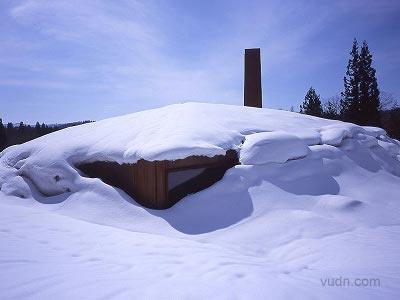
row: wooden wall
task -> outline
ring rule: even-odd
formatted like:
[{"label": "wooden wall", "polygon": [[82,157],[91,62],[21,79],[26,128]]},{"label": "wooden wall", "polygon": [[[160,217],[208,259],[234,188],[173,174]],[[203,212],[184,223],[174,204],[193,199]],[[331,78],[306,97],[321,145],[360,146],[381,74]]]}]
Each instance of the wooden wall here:
[{"label": "wooden wall", "polygon": [[[226,155],[220,155],[209,158],[204,156],[193,156],[173,161],[152,161],[140,160],[134,164],[120,164],[113,162],[97,162],[79,165],[78,168],[89,177],[98,178],[109,184],[122,189],[139,203],[148,208],[161,209],[169,208],[188,194],[199,191],[210,186],[222,178],[226,170],[239,163],[236,151],[232,150],[228,150]],[[180,170],[190,169],[192,168],[207,168],[202,174],[175,188],[170,191],[168,189],[168,173]]]}]

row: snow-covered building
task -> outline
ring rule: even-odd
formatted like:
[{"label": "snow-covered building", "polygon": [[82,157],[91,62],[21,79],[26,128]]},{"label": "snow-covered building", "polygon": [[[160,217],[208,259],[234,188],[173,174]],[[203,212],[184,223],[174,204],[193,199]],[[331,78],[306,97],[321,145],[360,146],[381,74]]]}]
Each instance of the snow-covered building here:
[{"label": "snow-covered building", "polygon": [[[141,159],[137,162],[133,164],[120,164],[113,162],[103,161],[99,161],[83,164],[79,166],[80,170],[90,177],[100,178],[107,183],[120,188],[145,207],[157,209],[163,209],[171,207],[178,201],[188,195],[202,190],[210,186],[222,178],[226,170],[239,163],[236,150],[229,149],[224,155],[217,155],[213,157],[208,157],[203,155],[199,156],[194,155],[184,158],[176,160],[168,160],[152,161]],[[244,92],[244,106],[262,108],[261,69],[260,48],[253,48],[251,49],[245,49]]]},{"label": "snow-covered building", "polygon": [[[390,138],[382,129],[329,120],[286,111],[220,104],[184,103],[107,119],[64,129],[6,149],[0,155],[0,299],[67,299],[134,298],[256,299],[268,294],[274,299],[399,299],[400,276],[399,272],[400,218],[399,192],[400,182],[400,142]],[[96,178],[88,178],[79,168],[86,164],[104,162],[122,165],[134,165],[140,162],[183,161],[190,157],[222,157],[235,150],[240,163],[227,170],[222,179],[206,189],[187,196],[167,210],[152,210],[138,204],[139,198],[129,196],[123,191]],[[353,286],[336,288],[329,286],[332,279],[342,275],[347,278],[368,278],[381,280],[380,286]]]},{"label": "snow-covered building", "polygon": [[181,199],[188,195],[204,189],[210,186],[222,178],[227,170],[238,163],[238,156],[236,151],[232,150],[228,150],[225,155],[217,155],[213,157],[201,156],[190,156],[186,158],[175,160],[171,160],[151,161],[142,159],[133,164],[119,164],[114,162],[98,161],[79,165],[78,168],[84,172],[87,176],[100,178],[107,183],[122,189],[139,203],[146,207],[156,209],[162,209],[169,208]]}]

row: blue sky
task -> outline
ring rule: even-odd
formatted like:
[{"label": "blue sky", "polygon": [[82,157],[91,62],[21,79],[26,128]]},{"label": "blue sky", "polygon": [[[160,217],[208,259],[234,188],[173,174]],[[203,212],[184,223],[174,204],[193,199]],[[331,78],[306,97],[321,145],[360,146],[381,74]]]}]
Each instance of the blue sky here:
[{"label": "blue sky", "polygon": [[354,37],[361,41],[366,39],[374,56],[380,89],[400,98],[400,1],[241,1],[228,0],[220,1],[148,1],[116,0],[112,1],[76,0],[1,0],[0,5],[0,116],[7,122],[62,122],[91,119],[95,120],[177,102],[196,101],[242,105],[243,94],[243,48],[260,47],[262,52],[263,100],[265,107],[289,109],[292,105],[297,109],[311,84],[324,99],[340,93],[349,51]]}]

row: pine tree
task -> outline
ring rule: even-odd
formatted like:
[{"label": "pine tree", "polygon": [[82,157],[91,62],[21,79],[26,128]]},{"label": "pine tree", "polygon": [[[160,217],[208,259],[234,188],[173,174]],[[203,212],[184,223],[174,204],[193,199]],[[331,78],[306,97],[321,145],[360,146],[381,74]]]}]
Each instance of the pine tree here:
[{"label": "pine tree", "polygon": [[323,112],[323,117],[329,119],[339,119],[339,115],[336,107],[334,103],[330,101],[328,101],[325,106],[325,108]]},{"label": "pine tree", "polygon": [[328,119],[332,119],[339,120],[340,118],[340,103],[341,99],[339,95],[335,95],[327,99],[323,105],[323,117]]},{"label": "pine tree", "polygon": [[344,92],[342,92],[341,109],[341,116],[344,121],[357,122],[359,114],[359,90],[360,86],[359,69],[360,62],[359,53],[359,48],[358,43],[356,39],[354,39],[350,56],[347,67],[346,74],[344,78]]},{"label": "pine tree", "polygon": [[17,142],[18,144],[26,142],[25,141],[25,126],[23,122],[20,122],[17,130]]},{"label": "pine tree", "polygon": [[380,110],[380,93],[378,87],[376,76],[376,70],[372,66],[372,56],[370,53],[367,42],[365,40],[361,49],[360,56],[359,74],[360,78],[360,94],[359,98],[360,104],[360,112],[359,125],[368,125],[381,126],[379,108]]},{"label": "pine tree", "polygon": [[22,133],[25,131],[25,126],[23,122],[21,121],[19,124],[18,131]]},{"label": "pine tree", "polygon": [[42,134],[41,126],[39,122],[36,122],[35,129],[35,133],[36,137],[40,137]]},{"label": "pine tree", "polygon": [[312,88],[311,86],[307,93],[302,104],[301,106],[300,104],[300,113],[306,114],[314,116],[321,117],[322,115],[322,108],[320,98],[319,94],[318,96],[313,86]]},{"label": "pine tree", "polygon": [[342,92],[341,109],[341,116],[343,120],[355,123],[361,125],[366,125],[381,126],[379,109],[380,107],[379,91],[376,76],[376,71],[372,66],[372,55],[371,55],[366,41],[364,41],[360,51],[356,38],[354,39],[349,61],[347,66],[346,75],[344,78],[344,92]]}]

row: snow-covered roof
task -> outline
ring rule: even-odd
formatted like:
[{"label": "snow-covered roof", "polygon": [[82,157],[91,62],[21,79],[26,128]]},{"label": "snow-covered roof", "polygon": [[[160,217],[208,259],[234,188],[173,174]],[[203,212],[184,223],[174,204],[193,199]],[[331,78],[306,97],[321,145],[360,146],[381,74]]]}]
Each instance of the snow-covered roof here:
[{"label": "snow-covered roof", "polygon": [[201,155],[212,156],[222,154],[229,149],[238,148],[248,135],[259,132],[283,131],[295,135],[310,145],[323,143],[338,144],[343,137],[350,136],[357,132],[367,132],[362,127],[350,124],[318,118],[280,110],[262,109],[229,105],[197,103],[186,103],[172,105],[156,109],[138,112],[69,128],[53,133],[29,142],[18,148],[36,156],[57,157],[62,157],[75,163],[90,160],[98,160],[115,161],[121,163],[133,163],[140,159],[153,160],[172,160],[186,157],[192,155]]}]

